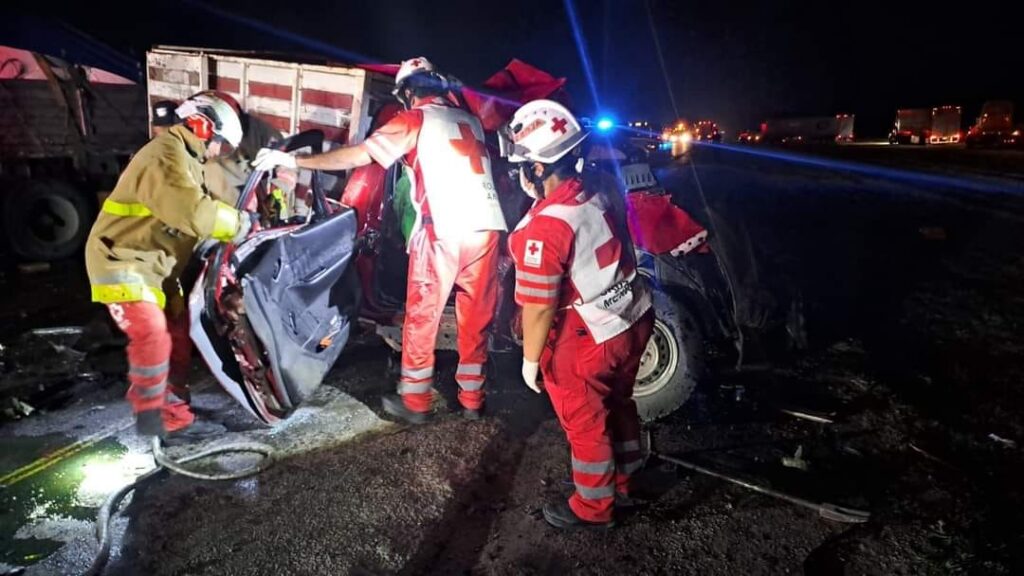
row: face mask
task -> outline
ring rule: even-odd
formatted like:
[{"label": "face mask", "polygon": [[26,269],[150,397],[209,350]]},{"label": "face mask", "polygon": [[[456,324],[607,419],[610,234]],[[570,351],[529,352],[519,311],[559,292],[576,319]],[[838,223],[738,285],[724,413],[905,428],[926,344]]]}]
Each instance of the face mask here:
[{"label": "face mask", "polygon": [[530,197],[534,199],[538,199],[538,194],[535,185],[526,176],[527,167],[525,164],[520,166],[519,173],[519,183],[524,192]]}]

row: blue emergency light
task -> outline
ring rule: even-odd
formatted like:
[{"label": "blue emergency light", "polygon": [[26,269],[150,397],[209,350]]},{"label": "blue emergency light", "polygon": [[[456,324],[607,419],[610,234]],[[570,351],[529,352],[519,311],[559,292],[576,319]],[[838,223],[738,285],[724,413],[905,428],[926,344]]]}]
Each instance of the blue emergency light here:
[{"label": "blue emergency light", "polygon": [[612,119],[607,117],[603,117],[597,120],[596,126],[599,131],[605,132],[610,130],[614,127],[614,123]]}]

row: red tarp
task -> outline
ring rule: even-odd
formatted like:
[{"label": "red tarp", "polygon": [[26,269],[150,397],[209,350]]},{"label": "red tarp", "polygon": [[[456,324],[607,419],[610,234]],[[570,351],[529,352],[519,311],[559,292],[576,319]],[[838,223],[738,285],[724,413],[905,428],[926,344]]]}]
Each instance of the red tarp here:
[{"label": "red tarp", "polygon": [[[685,211],[671,203],[669,195],[634,192],[626,195],[627,205],[628,223],[631,235],[636,246],[654,255],[667,253],[679,248],[685,253],[697,247],[699,252],[708,251],[704,240],[707,234],[705,228],[695,221]],[[683,247],[688,241],[690,246]]]}]

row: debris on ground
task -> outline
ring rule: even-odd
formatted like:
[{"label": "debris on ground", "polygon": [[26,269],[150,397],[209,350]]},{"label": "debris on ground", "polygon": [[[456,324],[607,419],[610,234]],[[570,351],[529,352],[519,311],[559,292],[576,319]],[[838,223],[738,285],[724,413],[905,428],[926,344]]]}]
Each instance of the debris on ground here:
[{"label": "debris on ground", "polygon": [[999,436],[993,433],[989,433],[988,438],[1008,448],[1016,448],[1017,444],[1015,441],[1005,438]]},{"label": "debris on ground", "polygon": [[782,457],[781,462],[783,466],[807,472],[809,468],[809,462],[803,458],[803,452],[804,450],[803,445],[799,445],[792,457]]}]

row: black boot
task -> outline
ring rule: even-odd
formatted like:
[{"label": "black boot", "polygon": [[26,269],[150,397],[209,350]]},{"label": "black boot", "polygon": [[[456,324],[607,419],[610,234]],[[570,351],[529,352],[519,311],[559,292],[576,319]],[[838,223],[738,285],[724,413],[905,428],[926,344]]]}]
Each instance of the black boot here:
[{"label": "black boot", "polygon": [[427,412],[415,412],[406,407],[400,395],[396,394],[388,394],[382,397],[382,406],[385,412],[407,423],[416,425],[423,424],[429,421],[431,413]]},{"label": "black boot", "polygon": [[462,413],[463,417],[467,420],[474,421],[480,420],[483,416],[484,412],[484,405],[482,405],[476,409],[472,409],[464,407],[462,409]]},{"label": "black boot", "polygon": [[153,436],[164,437],[166,434],[163,423],[161,409],[157,408],[136,413],[136,429],[137,433],[143,436]]},{"label": "black boot", "polygon": [[543,508],[543,515],[548,524],[556,528],[567,530],[576,530],[580,529],[591,530],[606,530],[615,527],[614,519],[604,523],[594,522],[589,522],[578,517],[572,510],[566,500],[546,504]]}]

